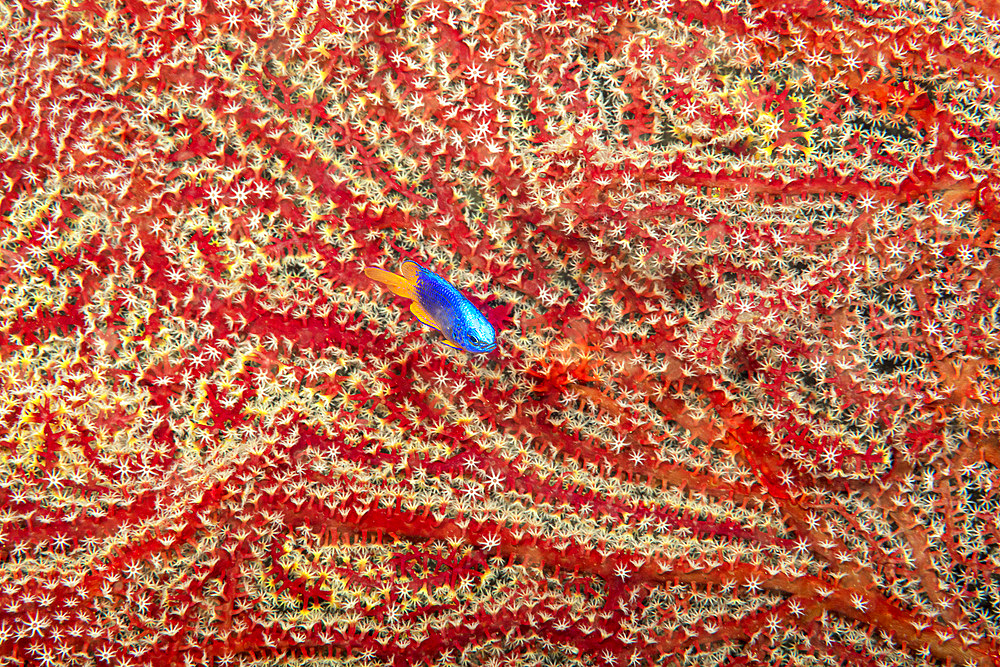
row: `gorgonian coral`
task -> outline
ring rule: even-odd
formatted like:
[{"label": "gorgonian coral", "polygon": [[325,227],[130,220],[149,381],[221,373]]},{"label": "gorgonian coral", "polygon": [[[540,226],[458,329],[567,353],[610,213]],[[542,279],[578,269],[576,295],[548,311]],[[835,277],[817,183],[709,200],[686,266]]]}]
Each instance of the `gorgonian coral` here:
[{"label": "gorgonian coral", "polygon": [[[168,2],[91,0],[0,5],[0,174],[0,329],[0,665],[355,664],[848,665],[999,664],[996,523],[1000,386],[998,301],[997,88],[1000,21],[990,3],[656,2]],[[361,269],[416,258],[466,291],[499,330],[499,352],[474,359],[442,345],[402,308],[375,294]]]}]

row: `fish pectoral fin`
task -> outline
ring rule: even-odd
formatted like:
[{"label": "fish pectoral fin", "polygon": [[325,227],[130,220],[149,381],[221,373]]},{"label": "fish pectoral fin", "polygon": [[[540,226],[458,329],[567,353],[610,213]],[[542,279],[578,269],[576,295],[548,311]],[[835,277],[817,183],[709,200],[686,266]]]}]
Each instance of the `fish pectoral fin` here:
[{"label": "fish pectoral fin", "polygon": [[366,267],[364,273],[371,279],[383,284],[394,293],[402,297],[410,299],[414,299],[416,295],[415,286],[413,281],[407,278],[376,267]]},{"label": "fish pectoral fin", "polygon": [[464,348],[461,347],[456,344],[451,342],[447,340],[444,340],[443,343],[448,346],[457,350],[465,352]]},{"label": "fish pectoral fin", "polygon": [[410,309],[414,316],[426,325],[440,331],[440,328],[427,311],[417,302],[413,302],[410,306]]}]

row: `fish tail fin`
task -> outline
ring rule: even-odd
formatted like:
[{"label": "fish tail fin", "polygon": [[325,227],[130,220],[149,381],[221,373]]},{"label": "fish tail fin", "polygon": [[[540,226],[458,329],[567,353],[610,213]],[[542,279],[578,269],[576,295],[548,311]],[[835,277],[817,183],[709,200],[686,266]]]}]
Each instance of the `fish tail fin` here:
[{"label": "fish tail fin", "polygon": [[411,300],[416,298],[415,280],[405,275],[409,271],[405,271],[408,263],[404,265],[404,275],[398,275],[376,267],[366,267],[364,271],[367,277],[384,285],[390,290],[397,295]]}]

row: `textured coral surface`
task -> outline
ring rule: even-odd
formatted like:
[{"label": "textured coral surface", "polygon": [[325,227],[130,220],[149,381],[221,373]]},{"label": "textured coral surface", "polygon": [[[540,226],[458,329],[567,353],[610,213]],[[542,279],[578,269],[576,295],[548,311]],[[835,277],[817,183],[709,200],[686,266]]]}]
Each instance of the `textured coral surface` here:
[{"label": "textured coral surface", "polygon": [[[1000,21],[995,2],[633,1],[204,2],[20,0],[0,3],[0,666],[363,665],[1000,665],[997,520],[1000,455],[998,112]],[[361,273],[368,263],[394,269],[405,257],[415,259],[463,288],[500,331],[498,351],[473,357],[452,349]]]}]

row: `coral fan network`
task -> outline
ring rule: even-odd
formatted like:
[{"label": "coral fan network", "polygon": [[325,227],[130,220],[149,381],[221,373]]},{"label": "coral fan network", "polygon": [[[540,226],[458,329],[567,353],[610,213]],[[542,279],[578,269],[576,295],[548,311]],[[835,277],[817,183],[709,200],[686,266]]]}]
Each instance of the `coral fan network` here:
[{"label": "coral fan network", "polygon": [[[0,666],[371,665],[1000,665],[997,521],[1000,454],[998,99],[1000,27],[996,3],[648,0],[449,1],[13,0],[0,10]],[[480,356],[453,349],[369,282],[364,266],[398,266],[406,257],[448,277],[497,329],[497,350]]]}]

